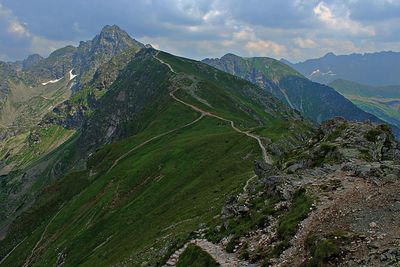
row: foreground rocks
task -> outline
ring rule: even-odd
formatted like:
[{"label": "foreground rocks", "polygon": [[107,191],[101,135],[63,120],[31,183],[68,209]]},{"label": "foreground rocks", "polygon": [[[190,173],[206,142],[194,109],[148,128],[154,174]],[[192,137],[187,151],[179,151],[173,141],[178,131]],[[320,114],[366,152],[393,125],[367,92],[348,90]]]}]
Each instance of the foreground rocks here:
[{"label": "foreground rocks", "polygon": [[209,237],[235,253],[238,258],[263,266],[398,266],[400,262],[400,175],[399,146],[388,127],[371,123],[349,122],[339,118],[322,123],[318,133],[306,146],[297,148],[289,153],[274,167],[261,162],[255,162],[254,172],[258,176],[246,185],[245,192],[228,199],[215,226],[211,226]]}]

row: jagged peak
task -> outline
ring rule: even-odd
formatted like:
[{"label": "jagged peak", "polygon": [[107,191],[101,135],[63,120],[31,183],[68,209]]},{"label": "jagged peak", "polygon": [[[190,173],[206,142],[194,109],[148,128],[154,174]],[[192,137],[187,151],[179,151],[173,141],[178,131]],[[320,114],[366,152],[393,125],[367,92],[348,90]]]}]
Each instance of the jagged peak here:
[{"label": "jagged peak", "polygon": [[229,53],[225,54],[225,55],[221,57],[221,59],[234,58],[239,58],[239,56],[232,53]]},{"label": "jagged peak", "polygon": [[119,47],[123,49],[126,47],[131,47],[135,46],[138,48],[144,48],[145,45],[134,39],[125,31],[116,25],[107,25],[102,28],[99,34],[95,36],[91,42],[92,48],[96,49],[96,48],[100,47],[105,44],[111,44],[112,46]]}]

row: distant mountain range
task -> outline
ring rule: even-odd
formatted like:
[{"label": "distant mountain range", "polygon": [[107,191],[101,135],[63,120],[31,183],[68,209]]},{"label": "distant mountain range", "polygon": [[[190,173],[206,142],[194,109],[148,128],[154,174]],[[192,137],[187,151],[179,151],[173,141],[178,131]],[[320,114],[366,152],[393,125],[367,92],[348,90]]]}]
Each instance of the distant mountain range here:
[{"label": "distant mountain range", "polygon": [[369,120],[377,122],[383,122],[375,116],[364,111],[359,108],[350,101],[330,87],[311,81],[298,72],[287,65],[274,59],[261,57],[247,58],[237,56],[233,54],[228,54],[218,59],[204,59],[203,62],[223,71],[233,74],[250,81],[260,86],[291,107],[299,111],[306,117],[317,123],[337,116],[341,116],[350,120]]},{"label": "distant mountain range", "polygon": [[338,79],[342,79],[352,81],[363,84],[375,86],[396,85],[400,85],[400,52],[388,52],[384,52],[344,55],[336,55],[331,52],[320,58],[312,59],[294,64],[286,60],[281,61],[292,67],[313,81],[325,84],[328,84]]},{"label": "distant mountain range", "polygon": [[400,127],[400,86],[370,86],[344,80],[337,80],[329,84],[329,85],[356,105],[365,111],[374,115],[390,124]]}]

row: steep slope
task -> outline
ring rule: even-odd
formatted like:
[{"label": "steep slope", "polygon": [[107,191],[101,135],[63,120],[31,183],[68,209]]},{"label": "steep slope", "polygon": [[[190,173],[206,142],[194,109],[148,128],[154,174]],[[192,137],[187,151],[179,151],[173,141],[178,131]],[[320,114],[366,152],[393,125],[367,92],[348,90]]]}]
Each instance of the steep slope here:
[{"label": "steep slope", "polygon": [[264,156],[264,150],[274,158],[274,153],[281,152],[305,140],[313,130],[310,124],[267,92],[244,80],[217,70],[199,62],[178,57],[151,49],[144,49],[129,63],[109,89],[99,100],[97,107],[85,122],[75,145],[81,156],[90,155],[82,171],[70,173],[42,193],[30,211],[21,215],[11,227],[5,239],[1,241],[0,265],[8,266],[61,264],[65,266],[122,265],[138,266],[143,265],[162,265],[177,247],[184,244],[198,225],[209,221],[218,214],[227,196],[239,191],[254,174],[252,170],[253,160],[258,159],[269,161],[269,155]]},{"label": "steep slope", "polygon": [[[354,81],[358,83],[376,86],[400,84],[400,52],[384,52],[346,55],[336,55],[331,52],[320,58],[308,60],[290,65],[292,67],[308,78],[316,82],[327,84],[335,80],[340,79]],[[287,64],[290,62],[286,61],[284,62]]]},{"label": "steep slope", "polygon": [[79,47],[68,46],[55,51],[46,58],[36,55],[31,55],[25,61],[9,63],[0,63],[1,92],[0,113],[0,169],[1,181],[0,196],[2,200],[0,214],[0,237],[10,223],[19,214],[29,207],[39,192],[70,168],[81,169],[80,156],[75,153],[75,147],[71,146],[79,135],[76,131],[81,127],[85,120],[96,106],[97,101],[104,94],[120,72],[132,58],[144,45],[131,38],[127,33],[116,26],[105,26],[101,32],[92,40],[81,43]]},{"label": "steep slope", "polygon": [[[131,57],[145,45],[133,39],[124,31],[115,26],[104,26],[100,34],[96,35],[92,40],[80,43],[78,47],[69,46],[57,50],[50,54],[48,58],[43,58],[38,55],[32,55],[22,62],[8,63],[0,63],[1,90],[3,95],[0,105],[0,125],[3,132],[10,132],[10,128],[20,130],[26,129],[37,123],[45,113],[52,109],[55,105],[69,98],[71,88],[76,91],[89,85],[94,84],[104,89],[115,80],[119,70],[123,69]],[[24,111],[29,108],[29,112]],[[106,74],[104,69],[108,70]]]},{"label": "steep slope", "polygon": [[341,116],[351,120],[370,120],[378,122],[381,121],[374,116],[358,108],[344,97],[331,88],[311,81],[305,78],[299,73],[288,66],[276,60],[269,58],[243,58],[232,54],[228,54],[219,59],[205,59],[203,62],[219,69],[246,79],[264,88],[289,106],[301,112],[306,117],[318,123],[336,116]]},{"label": "steep slope", "polygon": [[373,114],[384,121],[400,128],[400,86],[383,86],[381,87],[364,85],[349,81],[343,80],[336,80],[328,85],[333,88],[348,99],[350,100],[360,108],[369,113]]}]

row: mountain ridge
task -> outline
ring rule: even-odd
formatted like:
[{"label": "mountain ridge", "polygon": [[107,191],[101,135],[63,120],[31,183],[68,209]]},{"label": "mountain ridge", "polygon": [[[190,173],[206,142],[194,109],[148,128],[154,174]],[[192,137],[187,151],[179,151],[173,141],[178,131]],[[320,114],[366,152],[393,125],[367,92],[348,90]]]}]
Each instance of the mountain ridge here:
[{"label": "mountain ridge", "polygon": [[[388,51],[384,51],[380,52],[368,53],[361,54],[355,53],[348,55],[336,55],[332,53],[328,53],[324,56],[319,58],[311,59],[293,64],[288,61],[284,62],[312,80],[321,83],[327,84],[337,79],[343,79],[374,86],[396,85],[400,83],[399,66],[400,68],[400,52]],[[321,75],[324,73],[329,73],[333,75]]]},{"label": "mountain ridge", "polygon": [[351,120],[371,120],[377,122],[383,122],[373,115],[365,112],[357,107],[348,100],[334,90],[333,88],[310,81],[298,72],[286,65],[274,59],[268,58],[242,58],[233,54],[229,54],[219,59],[205,59],[203,62],[219,69],[238,76],[257,84],[291,107],[299,111],[308,118],[317,123],[321,123],[323,120],[330,119],[336,116],[341,116]]}]

